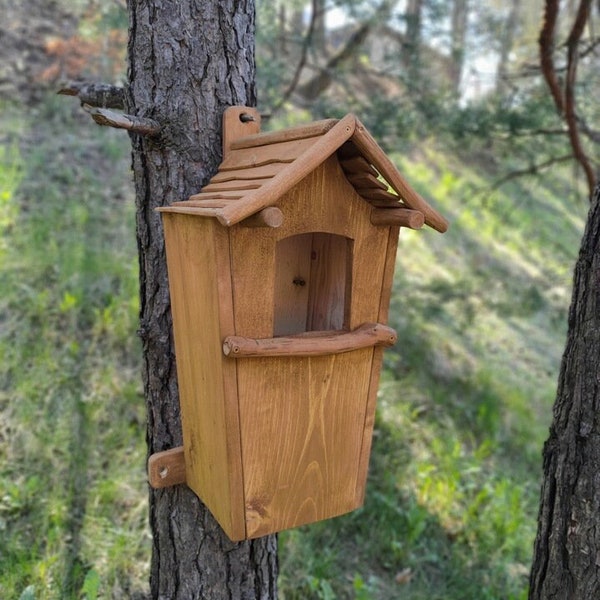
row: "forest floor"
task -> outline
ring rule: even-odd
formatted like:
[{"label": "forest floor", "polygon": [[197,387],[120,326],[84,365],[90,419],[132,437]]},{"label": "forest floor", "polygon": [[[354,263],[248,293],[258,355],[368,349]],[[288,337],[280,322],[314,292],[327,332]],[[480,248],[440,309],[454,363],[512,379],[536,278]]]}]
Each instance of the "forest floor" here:
[{"label": "forest floor", "polygon": [[[281,599],[472,600],[525,598],[537,512],[542,446],[548,430],[565,333],[573,267],[587,211],[584,192],[575,185],[568,168],[554,170],[543,178],[515,179],[495,190],[490,183],[505,169],[515,168],[508,160],[500,163],[477,148],[457,151],[425,139],[392,156],[410,182],[451,221],[448,233],[402,231],[389,322],[400,333],[397,346],[386,351],[365,507],[346,516],[280,534],[280,595]],[[148,531],[144,402],[141,391],[141,352],[137,337],[137,263],[127,137],[89,124],[73,102],[50,96],[29,112],[5,103],[0,113],[0,519],[0,597],[21,599],[96,598],[143,598],[146,593],[150,543]]]}]

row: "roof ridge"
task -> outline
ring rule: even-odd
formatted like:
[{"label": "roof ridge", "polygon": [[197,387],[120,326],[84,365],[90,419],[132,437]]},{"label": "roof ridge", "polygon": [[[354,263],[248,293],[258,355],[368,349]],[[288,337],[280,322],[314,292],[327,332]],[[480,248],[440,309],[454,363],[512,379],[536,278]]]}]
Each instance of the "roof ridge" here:
[{"label": "roof ridge", "polygon": [[223,208],[218,217],[220,222],[227,226],[235,224],[248,216],[268,206],[279,197],[290,189],[313,170],[327,157],[337,150],[342,144],[353,136],[358,119],[351,113],[338,121],[317,141],[294,160],[294,170],[283,169],[262,186],[246,195],[242,206],[233,204]]}]

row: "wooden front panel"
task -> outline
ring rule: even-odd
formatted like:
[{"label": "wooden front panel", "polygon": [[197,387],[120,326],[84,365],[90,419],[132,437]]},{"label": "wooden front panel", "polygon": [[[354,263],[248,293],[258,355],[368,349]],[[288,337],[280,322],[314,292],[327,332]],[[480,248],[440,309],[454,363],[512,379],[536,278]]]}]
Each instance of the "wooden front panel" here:
[{"label": "wooden front panel", "polygon": [[[322,290],[324,284],[329,286],[329,292],[316,292],[311,313],[316,316],[325,304],[325,313],[334,317],[320,321],[329,328],[335,328],[342,320],[344,329],[353,329],[366,322],[376,322],[378,318],[388,240],[389,228],[372,226],[370,222],[371,206],[360,197],[346,179],[334,155],[285,195],[277,205],[285,215],[283,225],[276,229],[258,229],[235,226],[231,228],[231,247],[236,334],[251,337],[269,337],[291,333],[287,326],[297,327],[303,315],[276,313],[275,298],[283,291],[277,286],[290,284],[276,277],[276,257],[278,244],[289,245],[283,263],[301,268],[306,258],[293,254],[305,248],[301,238],[293,242],[292,237],[311,234],[317,246],[330,243],[330,234],[344,238],[344,244],[335,243],[327,251],[330,258],[316,275],[322,281],[314,288]],[[331,312],[329,307],[341,304],[323,300],[331,294],[341,295],[343,287],[343,318]],[[319,329],[319,317],[311,318],[303,331]],[[349,270],[340,277],[328,270],[332,264],[336,268]],[[297,308],[309,296],[307,290],[298,294]]]},{"label": "wooden front panel", "polygon": [[331,356],[307,358],[262,358],[238,359],[238,375],[247,536],[251,538],[342,514],[357,508],[362,500],[356,492],[364,485],[358,481],[366,415],[369,380],[373,348]]}]

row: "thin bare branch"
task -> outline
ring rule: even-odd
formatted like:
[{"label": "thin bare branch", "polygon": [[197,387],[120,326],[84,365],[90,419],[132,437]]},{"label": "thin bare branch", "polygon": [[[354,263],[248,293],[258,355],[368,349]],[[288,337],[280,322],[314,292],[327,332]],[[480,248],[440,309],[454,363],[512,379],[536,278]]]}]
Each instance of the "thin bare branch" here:
[{"label": "thin bare branch", "polygon": [[101,83],[94,83],[78,81],[72,81],[65,84],[57,93],[63,95],[76,96],[85,104],[96,107],[124,109],[124,88],[109,84]]},{"label": "thin bare branch", "polygon": [[284,105],[294,92],[299,82],[302,71],[305,67],[309,49],[312,41],[318,16],[318,5],[317,0],[312,0],[312,4],[311,19],[305,36],[303,40],[300,58],[297,65],[292,78],[288,86],[277,103],[271,110],[271,114],[275,113]]},{"label": "thin bare branch", "polygon": [[564,108],[565,118],[569,131],[569,137],[575,158],[581,165],[587,178],[590,200],[595,187],[596,177],[593,168],[581,144],[577,123],[575,91],[579,41],[590,16],[591,0],[581,0],[575,20],[567,41],[568,57],[567,75],[565,85],[565,103]]},{"label": "thin bare branch", "polygon": [[95,122],[100,125],[123,129],[146,136],[155,136],[160,132],[161,128],[159,123],[151,119],[143,118],[116,112],[106,109],[83,105],[83,107],[92,117]]},{"label": "thin bare branch", "polygon": [[569,154],[558,157],[554,157],[543,162],[531,165],[527,168],[511,171],[504,176],[498,179],[490,186],[492,190],[498,189],[501,186],[511,180],[530,175],[536,175],[553,165],[573,160],[573,154]]}]

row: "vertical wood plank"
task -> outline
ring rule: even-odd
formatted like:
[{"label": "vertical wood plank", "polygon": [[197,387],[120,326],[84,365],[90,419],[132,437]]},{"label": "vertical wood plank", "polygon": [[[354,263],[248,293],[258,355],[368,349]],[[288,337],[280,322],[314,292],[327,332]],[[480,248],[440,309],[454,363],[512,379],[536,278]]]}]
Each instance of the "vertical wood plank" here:
[{"label": "vertical wood plank", "polygon": [[254,537],[345,513],[358,507],[356,491],[365,416],[365,400],[368,388],[372,349],[363,349],[341,355],[307,358],[239,359],[240,407],[248,537]]},{"label": "vertical wood plank", "polygon": [[315,233],[310,253],[311,271],[306,331],[327,330],[341,330],[347,323],[347,299],[346,294],[350,292],[347,279],[351,272],[349,268],[351,240],[338,235],[322,233]]},{"label": "vertical wood plank", "polygon": [[[361,505],[364,501],[370,456],[372,444],[372,434],[374,427],[376,415],[376,403],[384,352],[384,348],[374,348],[365,415],[364,432],[359,462],[357,483],[356,498],[357,503]],[[387,323],[391,296],[400,228],[393,226],[389,228],[388,242],[385,255],[384,268],[378,314],[379,322]]]},{"label": "vertical wood plank", "polygon": [[[233,410],[226,397],[224,381],[235,381],[235,365],[224,364],[221,349],[221,320],[227,309],[227,296],[221,298],[218,293],[219,269],[227,269],[227,247],[223,250],[224,236],[218,231],[220,227],[214,219],[167,213],[163,215],[166,243],[173,324],[185,454],[186,482],[206,504],[231,539],[243,539],[246,535],[243,520],[243,488],[241,480],[241,459],[239,451],[238,410]],[[227,271],[221,278],[222,286],[228,275]],[[218,253],[214,247],[220,241]]]},{"label": "vertical wood plank", "polygon": [[288,335],[306,331],[309,291],[311,287],[311,258],[312,234],[308,233],[290,237],[280,240],[275,247],[276,257],[274,295],[274,315],[273,336]]}]

